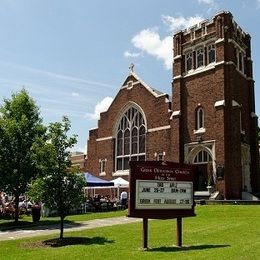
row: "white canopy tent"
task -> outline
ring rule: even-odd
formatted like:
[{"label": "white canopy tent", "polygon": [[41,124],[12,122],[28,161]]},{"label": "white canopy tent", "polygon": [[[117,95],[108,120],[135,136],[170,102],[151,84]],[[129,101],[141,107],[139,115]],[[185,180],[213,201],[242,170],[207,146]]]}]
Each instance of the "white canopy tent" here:
[{"label": "white canopy tent", "polygon": [[125,188],[129,188],[129,182],[122,178],[123,177],[119,177],[109,182],[114,183],[114,186],[89,186],[85,187],[85,192],[91,191],[89,192],[93,194],[91,195],[94,197],[96,193],[96,191],[104,189],[110,189],[110,195],[115,192],[111,192],[116,189],[117,196],[119,199],[120,192],[120,188],[124,189]]},{"label": "white canopy tent", "polygon": [[123,177],[119,177],[113,180],[110,181],[113,182],[115,187],[120,187],[124,188],[122,187],[128,188],[129,186],[129,182],[122,178]]},{"label": "white canopy tent", "polygon": [[113,180],[110,181],[114,183],[114,187],[117,187],[117,196],[119,199],[120,192],[120,188],[129,188],[129,182],[122,178],[123,177],[119,177]]}]

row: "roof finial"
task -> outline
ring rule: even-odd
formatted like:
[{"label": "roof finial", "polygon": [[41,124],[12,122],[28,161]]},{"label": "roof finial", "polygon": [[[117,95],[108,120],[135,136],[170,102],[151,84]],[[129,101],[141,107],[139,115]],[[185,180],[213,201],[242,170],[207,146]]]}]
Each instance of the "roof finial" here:
[{"label": "roof finial", "polygon": [[132,62],[129,66],[129,72],[130,74],[134,72],[134,64]]}]

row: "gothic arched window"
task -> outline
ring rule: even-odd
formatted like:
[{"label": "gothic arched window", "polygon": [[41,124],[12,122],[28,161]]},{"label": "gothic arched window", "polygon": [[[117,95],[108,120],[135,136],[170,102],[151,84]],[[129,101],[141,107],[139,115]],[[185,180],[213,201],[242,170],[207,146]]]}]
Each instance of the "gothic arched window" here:
[{"label": "gothic arched window", "polygon": [[141,113],[135,107],[131,107],[124,113],[121,119],[117,129],[116,140],[116,152],[115,157],[116,167],[116,171],[121,171],[129,169],[129,162],[130,160],[134,161],[138,161],[145,160],[145,134],[146,130],[145,123],[144,119]]},{"label": "gothic arched window", "polygon": [[194,159],[194,164],[198,164],[212,162],[212,158],[210,154],[205,150],[202,150],[198,152]]}]

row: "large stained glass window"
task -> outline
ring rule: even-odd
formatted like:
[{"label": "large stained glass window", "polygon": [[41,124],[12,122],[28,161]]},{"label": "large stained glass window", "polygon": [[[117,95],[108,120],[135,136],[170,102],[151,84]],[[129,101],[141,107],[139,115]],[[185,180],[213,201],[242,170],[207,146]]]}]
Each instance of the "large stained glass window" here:
[{"label": "large stained glass window", "polygon": [[136,161],[145,160],[145,152],[146,128],[144,119],[141,113],[135,107],[131,107],[124,113],[121,119],[117,129],[116,144],[116,171],[121,171],[129,169],[129,160]]}]

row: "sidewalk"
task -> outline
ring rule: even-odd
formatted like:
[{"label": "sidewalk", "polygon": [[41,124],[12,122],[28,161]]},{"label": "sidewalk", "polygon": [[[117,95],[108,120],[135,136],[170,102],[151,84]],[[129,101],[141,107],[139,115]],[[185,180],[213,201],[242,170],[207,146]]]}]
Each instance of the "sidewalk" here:
[{"label": "sidewalk", "polygon": [[[135,218],[129,218],[124,216],[122,217],[118,217],[101,219],[97,219],[88,221],[80,222],[75,222],[75,224],[64,224],[64,233],[73,231],[77,231],[86,229],[90,229],[115,225],[126,224],[132,223],[141,222],[141,219]],[[13,230],[0,232],[0,241],[7,240],[12,240],[30,237],[53,234],[57,233],[58,235],[60,231],[60,229],[59,225],[52,225],[48,226],[41,226],[19,229],[15,229]]]}]

